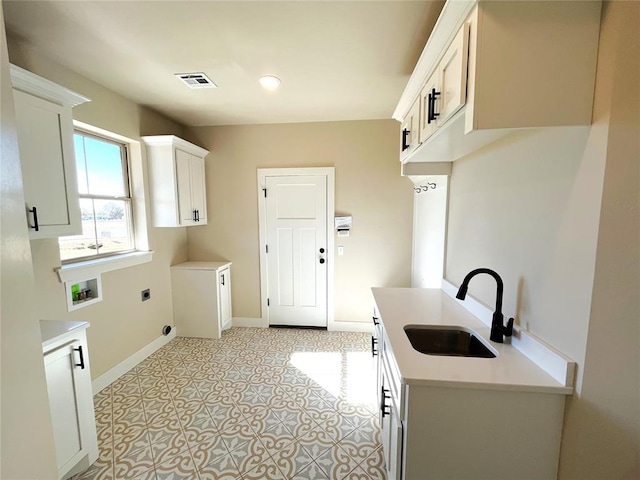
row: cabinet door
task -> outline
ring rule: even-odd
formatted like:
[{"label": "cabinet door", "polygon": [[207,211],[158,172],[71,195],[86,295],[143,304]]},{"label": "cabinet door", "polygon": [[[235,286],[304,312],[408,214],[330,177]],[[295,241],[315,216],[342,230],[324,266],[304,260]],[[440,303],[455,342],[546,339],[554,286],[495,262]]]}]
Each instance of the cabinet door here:
[{"label": "cabinet door", "polygon": [[195,224],[195,215],[192,203],[191,178],[191,155],[179,149],[175,149],[175,156],[176,178],[177,187],[178,207],[179,222],[182,226]]},{"label": "cabinet door", "polygon": [[31,238],[48,238],[82,233],[81,219],[77,189],[71,113],[70,109],[14,89],[14,95],[21,162],[26,204],[28,210],[36,208],[38,232],[35,228],[35,218],[33,212],[27,214]]},{"label": "cabinet door", "polygon": [[441,96],[439,103],[439,109],[438,124],[442,124],[455,113],[465,104],[466,98],[467,74],[469,25],[465,23],[446,52],[440,64],[439,69],[441,73]]},{"label": "cabinet door", "polygon": [[402,124],[401,135],[401,147],[400,160],[403,161],[412,153],[419,144],[420,139],[419,134],[420,100],[416,99]]},{"label": "cabinet door", "polygon": [[422,143],[432,135],[437,130],[437,119],[431,118],[428,116],[432,108],[437,108],[441,100],[437,97],[432,101],[432,96],[434,91],[440,91],[440,71],[437,69],[427,81],[420,95],[420,142]]},{"label": "cabinet door", "polygon": [[381,428],[381,439],[387,480],[401,480],[402,453],[403,437],[402,424],[399,418],[399,412],[394,403],[388,386],[389,382],[386,370],[382,367],[382,386],[380,392],[381,400],[379,417]]},{"label": "cabinet door", "polygon": [[225,330],[231,327],[232,320],[231,299],[231,280],[230,269],[228,268],[223,270],[219,273],[220,283],[219,285],[220,303],[219,307],[220,311],[220,326],[221,330]]},{"label": "cabinet door", "polygon": [[78,391],[80,383],[81,361],[81,344],[78,340],[50,352],[44,356],[46,378],[54,435],[57,463],[59,473],[64,472],[74,465],[87,453],[82,431],[83,422],[87,414],[85,405],[78,397]]},{"label": "cabinet door", "polygon": [[204,159],[198,156],[190,155],[191,201],[192,210],[196,210],[196,225],[206,225],[207,221],[206,208],[206,201],[205,172]]}]

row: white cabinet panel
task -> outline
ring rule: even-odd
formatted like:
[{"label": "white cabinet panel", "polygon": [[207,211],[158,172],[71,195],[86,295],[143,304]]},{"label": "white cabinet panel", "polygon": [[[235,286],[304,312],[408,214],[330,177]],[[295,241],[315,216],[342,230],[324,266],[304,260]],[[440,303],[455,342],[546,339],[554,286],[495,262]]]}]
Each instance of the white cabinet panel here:
[{"label": "white cabinet panel", "polygon": [[89,100],[88,99],[18,67],[11,66],[22,173],[25,195],[27,221],[31,239],[48,238],[82,233],[81,216],[79,204],[73,138],[73,129],[72,106]]},{"label": "white cabinet panel", "polygon": [[205,172],[204,158],[196,155],[191,155],[190,160],[191,203],[192,207],[197,213],[197,225],[205,225],[207,222],[206,197]]},{"label": "white cabinet panel", "polygon": [[466,96],[469,25],[465,24],[460,30],[458,34],[444,55],[438,67],[440,74],[440,97],[437,102],[439,108],[436,109],[438,123],[444,123],[465,104]]},{"label": "white cabinet panel", "polygon": [[43,344],[44,364],[57,460],[58,478],[67,478],[88,468],[98,457],[97,437],[86,332],[87,322],[69,322],[41,321],[41,329],[43,336]]},{"label": "white cabinet panel", "polygon": [[172,135],[141,137],[147,146],[149,165],[153,225],[157,227],[175,227],[207,225],[206,203],[205,172],[204,160],[208,151]]},{"label": "white cabinet panel", "polygon": [[178,332],[181,336],[207,338],[220,338],[223,330],[230,328],[232,315],[231,300],[231,279],[229,262],[186,262],[171,267],[172,290],[174,321]]},{"label": "white cabinet panel", "polygon": [[79,420],[81,415],[76,397],[76,385],[78,381],[76,374],[76,357],[79,353],[78,349],[82,348],[78,341],[45,355],[45,370],[51,410],[57,461],[58,466],[64,465],[72,460],[77,456],[82,454],[82,446]]},{"label": "white cabinet panel", "polygon": [[231,327],[232,321],[231,291],[231,277],[230,268],[225,268],[219,272],[220,309],[220,321],[221,329],[225,330]]}]

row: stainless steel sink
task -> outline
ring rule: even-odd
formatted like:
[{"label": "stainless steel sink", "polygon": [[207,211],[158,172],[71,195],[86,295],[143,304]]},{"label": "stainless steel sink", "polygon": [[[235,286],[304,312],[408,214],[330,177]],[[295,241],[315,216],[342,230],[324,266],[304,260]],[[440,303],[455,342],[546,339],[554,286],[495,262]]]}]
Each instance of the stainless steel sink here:
[{"label": "stainless steel sink", "polygon": [[419,352],[430,355],[449,356],[475,357],[486,358],[495,358],[496,354],[489,349],[472,331],[464,329],[460,327],[448,327],[417,325],[410,325],[403,328],[413,348]]}]

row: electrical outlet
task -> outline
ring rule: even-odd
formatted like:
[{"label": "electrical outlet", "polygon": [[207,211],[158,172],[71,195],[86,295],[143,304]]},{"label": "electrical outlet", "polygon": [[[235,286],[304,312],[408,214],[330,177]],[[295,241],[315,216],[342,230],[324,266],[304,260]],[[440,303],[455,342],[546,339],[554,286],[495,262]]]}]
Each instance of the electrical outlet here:
[{"label": "electrical outlet", "polygon": [[150,300],[151,296],[150,289],[146,289],[141,291],[141,301],[143,302],[149,300]]}]

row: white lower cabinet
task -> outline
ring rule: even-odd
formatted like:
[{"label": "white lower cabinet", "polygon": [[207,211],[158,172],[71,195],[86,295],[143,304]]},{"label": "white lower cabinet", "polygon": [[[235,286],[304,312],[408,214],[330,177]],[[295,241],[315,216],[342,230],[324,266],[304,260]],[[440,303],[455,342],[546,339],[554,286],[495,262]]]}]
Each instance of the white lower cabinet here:
[{"label": "white lower cabinet", "polygon": [[98,457],[97,439],[87,344],[85,328],[89,325],[85,322],[62,322],[42,321],[44,363],[57,461],[58,479],[68,478],[88,468]]},{"label": "white lower cabinet", "polygon": [[232,316],[231,299],[231,262],[186,262],[171,267],[172,289],[174,320],[177,330],[181,336],[208,338],[220,338],[222,331],[231,327]]},{"label": "white lower cabinet", "polygon": [[[381,331],[378,360],[379,376],[378,401],[385,472],[388,480],[459,480],[484,478],[496,480],[535,479],[556,479],[564,406],[564,395],[538,392],[494,389],[453,384],[405,384],[402,380],[384,327],[383,318],[378,318],[375,331]],[[463,369],[465,359],[454,359]]]}]

